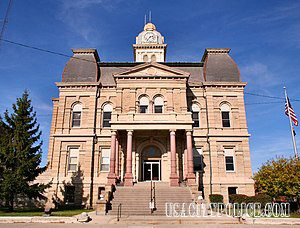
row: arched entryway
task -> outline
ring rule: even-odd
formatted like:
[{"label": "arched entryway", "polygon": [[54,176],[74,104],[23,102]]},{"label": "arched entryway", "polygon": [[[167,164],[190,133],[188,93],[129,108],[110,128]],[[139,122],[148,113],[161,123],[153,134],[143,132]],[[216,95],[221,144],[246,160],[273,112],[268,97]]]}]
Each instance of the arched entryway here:
[{"label": "arched entryway", "polygon": [[142,180],[145,181],[161,181],[161,152],[159,148],[153,145],[151,145],[146,147],[145,147],[142,152]]}]

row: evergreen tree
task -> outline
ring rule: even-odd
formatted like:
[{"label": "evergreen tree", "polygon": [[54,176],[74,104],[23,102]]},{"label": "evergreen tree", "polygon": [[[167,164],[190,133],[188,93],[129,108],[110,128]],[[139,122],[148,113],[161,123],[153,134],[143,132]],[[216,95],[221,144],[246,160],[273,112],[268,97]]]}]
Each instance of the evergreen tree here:
[{"label": "evergreen tree", "polygon": [[46,170],[46,167],[40,167],[42,151],[41,149],[42,143],[40,140],[41,132],[37,123],[36,114],[33,110],[28,92],[25,90],[21,98],[17,98],[17,103],[12,105],[13,112],[11,115],[7,110],[4,114],[4,120],[0,119],[0,177],[0,196],[6,203],[10,210],[13,210],[16,197],[29,197],[29,199],[44,198],[43,194],[46,188],[49,187],[49,184],[43,184],[33,183],[37,176],[38,176]]}]

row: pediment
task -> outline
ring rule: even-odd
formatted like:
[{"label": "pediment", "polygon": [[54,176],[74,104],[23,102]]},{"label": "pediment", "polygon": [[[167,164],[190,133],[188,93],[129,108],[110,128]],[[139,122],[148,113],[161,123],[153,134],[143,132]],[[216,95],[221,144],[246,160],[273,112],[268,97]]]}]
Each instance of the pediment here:
[{"label": "pediment", "polygon": [[153,62],[151,63],[145,63],[134,67],[129,70],[115,74],[113,75],[116,77],[152,77],[150,76],[156,77],[154,76],[161,77],[187,77],[191,74],[187,72],[186,72],[161,64]]}]

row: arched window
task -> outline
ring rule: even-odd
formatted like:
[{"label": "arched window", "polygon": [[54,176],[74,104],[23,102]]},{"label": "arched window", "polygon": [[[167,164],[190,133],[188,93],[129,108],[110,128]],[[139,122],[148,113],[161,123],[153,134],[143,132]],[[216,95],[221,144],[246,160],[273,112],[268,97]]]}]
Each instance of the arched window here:
[{"label": "arched window", "polygon": [[79,103],[78,103],[74,105],[72,111],[72,127],[80,127],[81,121],[82,105]]},{"label": "arched window", "polygon": [[198,105],[197,104],[193,104],[191,109],[192,111],[192,120],[194,121],[193,123],[193,127],[199,128],[200,126],[200,109]]},{"label": "arched window", "polygon": [[222,123],[222,127],[230,127],[230,108],[228,104],[222,104],[221,107],[221,111]]},{"label": "arched window", "polygon": [[110,121],[111,121],[112,105],[110,104],[106,104],[103,108],[103,127],[106,128],[104,127],[109,127],[111,126]]},{"label": "arched window", "polygon": [[156,56],[153,54],[151,57],[151,62],[156,62]]},{"label": "arched window", "polygon": [[147,97],[145,96],[144,96],[140,98],[139,103],[139,112],[142,113],[147,113],[148,111],[149,101]]},{"label": "arched window", "polygon": [[146,55],[143,56],[143,61],[146,62],[148,62],[148,56]]},{"label": "arched window", "polygon": [[163,111],[163,104],[164,102],[162,97],[161,96],[157,96],[154,100],[154,113],[162,113]]}]

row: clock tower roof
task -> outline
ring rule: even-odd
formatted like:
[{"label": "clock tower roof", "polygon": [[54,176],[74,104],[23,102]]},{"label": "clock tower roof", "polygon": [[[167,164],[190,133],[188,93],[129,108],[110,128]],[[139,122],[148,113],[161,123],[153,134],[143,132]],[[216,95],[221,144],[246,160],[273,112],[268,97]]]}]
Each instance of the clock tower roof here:
[{"label": "clock tower roof", "polygon": [[144,31],[156,31],[156,26],[152,23],[148,22],[150,23],[147,23],[144,27]]},{"label": "clock tower roof", "polygon": [[167,45],[167,44],[164,43],[164,38],[161,33],[157,31],[156,27],[153,23],[149,22],[148,23],[144,25],[144,27],[143,31],[139,33],[139,34],[136,38],[136,42],[133,46],[134,50],[134,58],[136,62],[165,62],[166,49]]}]

